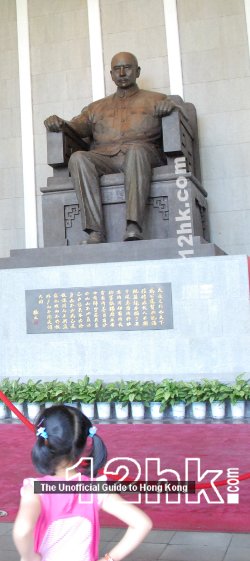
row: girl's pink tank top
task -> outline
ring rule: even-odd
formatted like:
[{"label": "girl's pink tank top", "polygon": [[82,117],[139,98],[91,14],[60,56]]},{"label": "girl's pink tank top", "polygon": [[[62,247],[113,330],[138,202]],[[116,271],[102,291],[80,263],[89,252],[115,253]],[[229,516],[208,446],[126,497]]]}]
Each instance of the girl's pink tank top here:
[{"label": "girl's pink tank top", "polygon": [[[41,555],[42,561],[94,561],[98,558],[99,536],[100,532],[99,521],[99,509],[103,500],[105,495],[95,494],[78,494],[59,493],[55,494],[47,493],[43,493],[39,495],[41,504],[41,512],[37,521],[34,532],[34,550]],[[39,481],[46,482],[51,482],[62,479],[52,476],[39,477]],[[25,479],[22,485],[32,484],[35,479]],[[82,475],[82,481],[91,481],[88,477]],[[100,480],[106,480],[105,476],[97,479]]]}]

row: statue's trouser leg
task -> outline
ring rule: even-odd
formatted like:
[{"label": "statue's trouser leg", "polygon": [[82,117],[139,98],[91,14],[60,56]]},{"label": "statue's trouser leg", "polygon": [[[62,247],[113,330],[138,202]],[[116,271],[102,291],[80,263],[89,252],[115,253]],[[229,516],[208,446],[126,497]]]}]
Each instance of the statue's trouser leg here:
[{"label": "statue's trouser leg", "polygon": [[92,230],[104,233],[103,213],[102,209],[101,196],[99,177],[104,174],[113,173],[121,170],[116,157],[111,157],[103,156],[93,152],[85,152],[79,151],[72,154],[70,158],[68,167],[69,169],[80,208],[83,230]]},{"label": "statue's trouser leg", "polygon": [[153,146],[131,145],[125,155],[125,159],[123,168],[125,179],[126,207],[126,217],[127,221],[135,222],[142,228],[145,211],[145,206],[149,195],[152,172],[152,167],[159,166],[163,163],[162,158],[157,149]]}]

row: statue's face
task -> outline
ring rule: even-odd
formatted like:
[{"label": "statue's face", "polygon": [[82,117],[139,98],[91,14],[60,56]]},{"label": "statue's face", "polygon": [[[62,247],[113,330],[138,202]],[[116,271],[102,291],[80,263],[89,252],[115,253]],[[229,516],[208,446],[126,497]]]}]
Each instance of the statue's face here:
[{"label": "statue's face", "polygon": [[140,74],[140,69],[135,58],[129,53],[120,53],[114,56],[111,62],[111,69],[110,73],[112,79],[119,88],[128,88],[134,85],[136,81]]}]

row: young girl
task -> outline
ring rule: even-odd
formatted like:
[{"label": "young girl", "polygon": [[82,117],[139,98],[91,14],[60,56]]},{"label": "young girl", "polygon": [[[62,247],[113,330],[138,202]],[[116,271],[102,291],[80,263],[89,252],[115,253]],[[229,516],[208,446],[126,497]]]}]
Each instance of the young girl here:
[{"label": "young girl", "polygon": [[[34,494],[34,479],[26,479],[21,490],[21,499],[19,511],[14,525],[13,534],[14,541],[22,561],[96,561],[98,557],[99,531],[99,518],[98,513],[99,507],[128,525],[127,531],[119,543],[112,548],[100,561],[120,561],[137,547],[148,533],[152,526],[150,518],[138,508],[127,502],[117,494],[92,494],[92,502],[89,495],[84,495],[83,499],[90,502],[79,501],[79,494]],[[39,472],[46,475],[38,481],[53,482],[67,479],[67,468],[72,468],[80,458],[85,456],[93,459],[93,471],[94,477],[107,460],[107,452],[106,447],[88,418],[75,408],[62,405],[55,405],[43,411],[39,416],[36,427],[37,440],[32,451],[32,461]],[[80,476],[82,481],[90,481],[86,474],[90,472],[90,464],[85,469],[85,475]],[[77,468],[69,471],[70,479],[77,475]],[[90,450],[86,450],[87,439],[90,444]]]}]

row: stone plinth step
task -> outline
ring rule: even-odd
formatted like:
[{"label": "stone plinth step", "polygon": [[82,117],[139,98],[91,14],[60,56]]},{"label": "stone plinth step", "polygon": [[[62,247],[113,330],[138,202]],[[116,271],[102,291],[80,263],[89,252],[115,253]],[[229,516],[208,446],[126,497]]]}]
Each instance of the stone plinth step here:
[{"label": "stone plinth step", "polygon": [[[172,259],[181,258],[180,251],[185,250],[178,246],[176,237],[168,239],[159,239],[128,242],[107,243],[103,244],[89,245],[88,244],[71,246],[50,247],[35,249],[11,250],[9,258],[4,258],[0,259],[0,269],[36,267],[42,267],[58,265],[69,265],[93,263],[100,263],[167,259]],[[221,255],[225,255],[224,251],[214,244],[206,242],[203,238],[197,237],[193,237],[193,247],[188,246],[185,249],[193,249],[193,254],[188,254],[187,257],[203,257]]]}]

